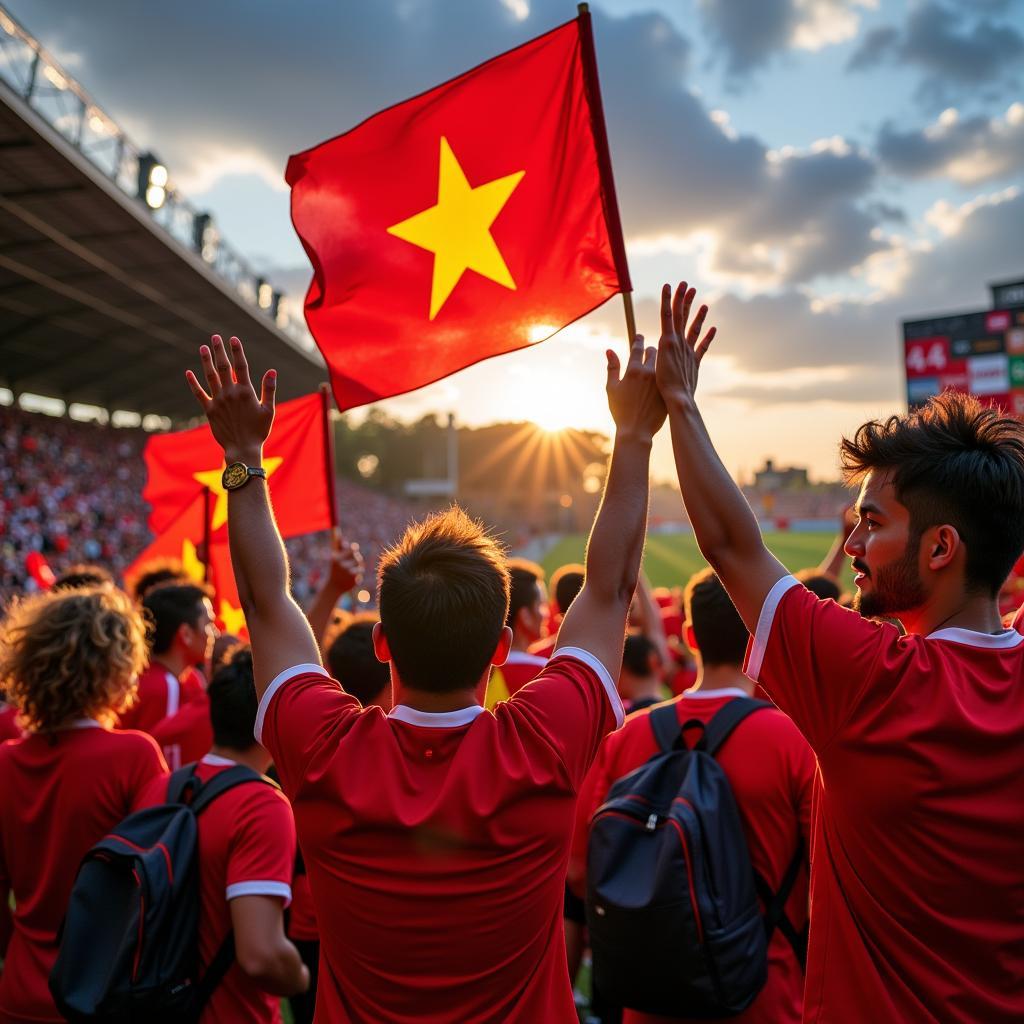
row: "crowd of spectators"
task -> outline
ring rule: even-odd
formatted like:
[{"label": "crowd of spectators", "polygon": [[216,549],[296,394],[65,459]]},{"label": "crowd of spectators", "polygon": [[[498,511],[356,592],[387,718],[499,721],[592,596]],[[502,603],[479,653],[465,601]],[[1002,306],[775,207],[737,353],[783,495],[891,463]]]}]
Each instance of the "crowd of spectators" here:
[{"label": "crowd of spectators", "polygon": [[[15,594],[34,591],[36,585],[26,561],[33,552],[39,552],[57,575],[76,562],[100,563],[118,576],[153,538],[146,523],[149,510],[141,495],[147,478],[143,454],[147,436],[143,430],[120,428],[27,412],[14,406],[0,407],[0,605]],[[341,525],[346,536],[360,545],[368,569],[373,570],[382,550],[396,538],[419,509],[343,479],[337,483]],[[327,531],[290,539],[287,543],[293,571],[293,588],[298,601],[307,603],[323,581],[330,558],[331,538]],[[372,601],[372,575],[368,574],[367,592]]]}]

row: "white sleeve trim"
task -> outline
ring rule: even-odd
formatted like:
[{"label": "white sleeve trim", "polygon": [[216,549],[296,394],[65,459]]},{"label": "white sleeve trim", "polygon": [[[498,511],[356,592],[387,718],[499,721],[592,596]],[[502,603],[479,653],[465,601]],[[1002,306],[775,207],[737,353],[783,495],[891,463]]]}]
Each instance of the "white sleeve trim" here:
[{"label": "white sleeve trim", "polygon": [[296,665],[284,670],[274,678],[264,693],[258,708],[254,729],[254,736],[257,742],[262,743],[262,734],[265,717],[274,696],[283,685],[298,675],[307,674],[317,674],[329,678],[322,665],[310,663],[304,663]]},{"label": "white sleeve trim", "polygon": [[549,664],[559,657],[567,656],[582,662],[595,672],[603,685],[612,707],[616,723],[616,729],[620,728],[624,722],[625,712],[614,681],[607,669],[592,653],[576,647],[564,647],[556,649]]},{"label": "white sleeve trim", "polygon": [[758,681],[772,626],[779,603],[786,592],[800,583],[791,574],[778,579],[766,597],[760,612],[752,647],[745,674],[754,681]]},{"label": "white sleeve trim", "polygon": [[272,880],[254,880],[234,883],[226,887],[226,897],[228,901],[243,896],[260,895],[280,897],[284,899],[286,906],[290,904],[292,899],[292,892],[290,884]]}]

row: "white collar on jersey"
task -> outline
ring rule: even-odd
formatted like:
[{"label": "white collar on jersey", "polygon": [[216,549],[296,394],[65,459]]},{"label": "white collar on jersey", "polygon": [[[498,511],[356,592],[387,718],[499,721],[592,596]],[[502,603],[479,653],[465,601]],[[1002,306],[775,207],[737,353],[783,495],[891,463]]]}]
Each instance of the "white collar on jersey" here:
[{"label": "white collar on jersey", "polygon": [[201,763],[213,766],[233,766],[238,763],[230,759],[209,753],[201,757]]},{"label": "white collar on jersey", "polygon": [[486,710],[480,705],[474,705],[448,712],[438,712],[434,713],[417,710],[405,705],[397,705],[388,713],[388,718],[392,718],[410,725],[432,728],[455,728],[467,725],[473,721]]},{"label": "white collar on jersey", "polygon": [[957,627],[947,627],[927,635],[926,639],[935,640],[945,640],[981,648],[1000,649],[1012,649],[1024,642],[1024,635],[1010,628],[998,634],[989,634]]},{"label": "white collar on jersey", "polygon": [[712,699],[724,697],[749,697],[750,695],[743,689],[736,687],[721,687],[723,688],[704,690],[689,690],[684,692],[683,697],[690,699]]}]

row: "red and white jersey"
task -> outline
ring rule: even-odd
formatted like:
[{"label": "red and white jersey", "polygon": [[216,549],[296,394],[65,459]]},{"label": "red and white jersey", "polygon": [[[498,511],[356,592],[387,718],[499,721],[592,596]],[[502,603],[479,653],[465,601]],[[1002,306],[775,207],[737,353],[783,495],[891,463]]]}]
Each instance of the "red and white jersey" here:
[{"label": "red and white jersey", "polygon": [[213,739],[209,700],[205,690],[200,690],[192,700],[184,705],[176,714],[164,718],[152,727],[151,734],[160,746],[169,768],[173,772],[183,765],[198,761],[212,747]]},{"label": "red and white jersey", "polygon": [[[735,797],[754,870],[777,892],[801,842],[806,860],[810,834],[811,798],[815,766],[814,754],[791,720],[777,709],[762,709],[741,722],[716,755]],[[590,819],[616,781],[645,763],[659,748],[649,723],[650,707],[629,716],[622,730],[606,738],[581,790],[577,808],[569,876],[573,889],[582,894],[585,890],[586,858]],[[768,949],[768,981],[747,1011],[729,1019],[740,1024],[800,1024],[804,974],[788,940],[776,929]],[[738,688],[691,692],[673,699],[680,724],[693,719],[707,722],[732,699],[747,695]],[[808,873],[805,865],[798,876],[786,906],[787,917],[798,931],[805,927],[808,914]],[[684,1020],[625,1010],[623,1024],[687,1024]]]},{"label": "red and white jersey", "polygon": [[[231,928],[230,901],[241,896],[258,895],[279,898],[285,905],[290,899],[296,845],[294,820],[289,802],[278,789],[255,780],[238,785],[217,798],[198,818],[201,899],[199,944],[201,965],[209,965]],[[280,1024],[279,998],[262,991],[242,971],[237,962],[232,965],[202,1012],[200,1024]],[[207,753],[196,770],[200,778],[207,781],[236,762]],[[155,806],[166,802],[167,779],[158,779],[148,787],[138,803],[139,807]]]},{"label": "red and white jersey", "polygon": [[577,1018],[567,974],[562,915],[565,877],[576,794],[604,735],[622,722],[622,706],[607,670],[588,652],[563,647],[538,678],[489,712],[479,705],[437,715],[398,705],[386,716],[379,707],[363,708],[317,665],[299,665],[275,678],[261,702],[255,735],[272,754],[286,793],[292,800],[320,926],[321,961],[317,1018],[337,1024],[378,1024],[383,1021],[415,1021],[422,1024],[575,1024]]},{"label": "red and white jersey", "polygon": [[10,739],[16,739],[22,737],[22,731],[17,721],[18,715],[17,709],[13,706],[0,701],[0,742]]},{"label": "red and white jersey", "polygon": [[812,594],[787,575],[768,593],[748,653],[746,670],[791,717],[816,751],[819,767],[814,796],[810,944],[805,1003],[806,1021],[928,1021],[999,1024],[1024,1021],[1024,636],[1012,629],[996,635],[944,628],[928,636],[901,636],[893,625],[875,623]]},{"label": "red and white jersey", "polygon": [[180,679],[158,661],[154,659],[139,677],[135,703],[120,715],[120,729],[135,729],[151,733],[156,725],[165,718],[177,714],[179,710],[192,701],[199,699],[204,690],[202,678],[195,668],[188,668]]},{"label": "red and white jersey", "polygon": [[0,1022],[62,1022],[48,989],[48,978],[57,956],[56,934],[65,914],[74,878],[86,852],[131,812],[139,795],[152,779],[162,777],[167,770],[155,741],[145,733],[109,731],[90,718],[50,734],[32,734],[0,745],[0,903],[6,905],[9,891],[15,896],[14,927],[0,979]]},{"label": "red and white jersey", "polygon": [[521,651],[511,651],[503,665],[494,667],[488,682],[484,704],[485,708],[492,709],[499,701],[506,700],[537,676],[547,664],[547,658]]}]

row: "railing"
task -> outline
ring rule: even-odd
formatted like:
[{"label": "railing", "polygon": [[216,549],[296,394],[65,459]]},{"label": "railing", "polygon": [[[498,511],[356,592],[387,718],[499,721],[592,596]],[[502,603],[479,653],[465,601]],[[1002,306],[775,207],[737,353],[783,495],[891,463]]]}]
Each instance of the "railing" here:
[{"label": "railing", "polygon": [[211,214],[194,208],[167,180],[165,168],[128,138],[121,128],[28,32],[0,4],[0,78],[37,113],[125,194],[139,202],[170,237],[199,255],[246,304],[256,307],[305,349],[314,347],[300,312],[294,313],[285,298],[218,234]]}]

